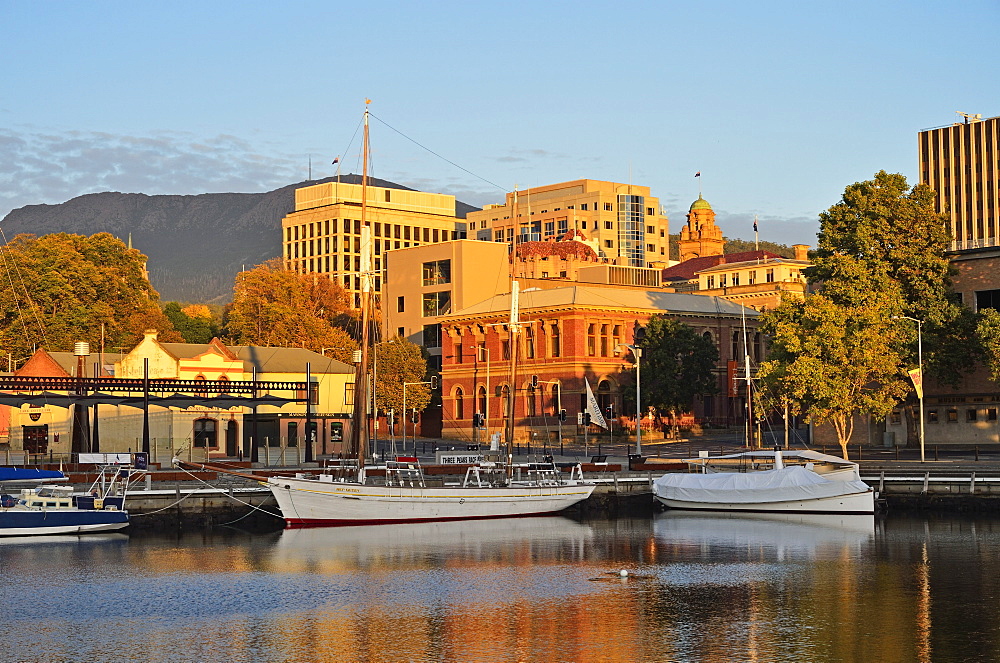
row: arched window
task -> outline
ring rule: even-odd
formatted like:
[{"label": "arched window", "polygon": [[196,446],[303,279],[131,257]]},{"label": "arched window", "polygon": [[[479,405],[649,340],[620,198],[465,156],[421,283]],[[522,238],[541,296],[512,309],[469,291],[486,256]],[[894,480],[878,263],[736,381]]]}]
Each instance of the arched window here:
[{"label": "arched window", "polygon": [[504,384],[499,388],[500,394],[501,411],[500,416],[505,419],[508,415],[510,402],[510,391],[508,385]]},{"label": "arched window", "polygon": [[612,404],[613,395],[612,392],[612,386],[609,380],[603,380],[598,384],[598,388],[596,396],[598,401],[599,406],[603,414],[607,415],[608,406]]},{"label": "arched window", "polygon": [[526,394],[526,416],[531,417],[536,416],[536,388],[528,384],[525,394]]},{"label": "arched window", "polygon": [[535,341],[533,328],[530,325],[525,327],[525,357],[532,360],[535,356]]},{"label": "arched window", "polygon": [[587,352],[588,356],[596,356],[597,350],[596,324],[589,324],[587,334]]},{"label": "arched window", "polygon": [[480,386],[478,392],[478,403],[477,408],[479,413],[485,415],[488,411],[487,393],[485,386]]},{"label": "arched window", "polygon": [[217,421],[214,419],[203,418],[197,419],[193,422],[193,439],[195,448],[218,448],[218,442]]},{"label": "arched window", "polygon": [[554,413],[558,415],[561,402],[561,384],[559,383],[552,384],[552,389],[551,406]]},{"label": "arched window", "polygon": [[733,360],[737,360],[741,356],[739,350],[739,335],[740,335],[738,331],[732,331],[731,357],[729,357]]},{"label": "arched window", "polygon": [[460,386],[455,391],[455,420],[461,420],[465,418],[464,413],[464,393]]},{"label": "arched window", "polygon": [[561,357],[561,345],[560,332],[558,324],[553,324],[551,328],[551,348],[550,357]]}]

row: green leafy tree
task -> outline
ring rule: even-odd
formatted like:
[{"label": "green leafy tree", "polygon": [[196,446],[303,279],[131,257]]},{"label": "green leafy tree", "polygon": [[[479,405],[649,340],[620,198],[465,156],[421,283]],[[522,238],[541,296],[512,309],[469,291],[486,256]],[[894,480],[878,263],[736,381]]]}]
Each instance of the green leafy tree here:
[{"label": "green leafy tree", "polygon": [[4,286],[0,291],[0,350],[24,357],[37,345],[56,351],[69,351],[77,340],[89,342],[92,348],[130,348],[140,341],[145,329],[157,329],[163,341],[182,340],[158,306],[158,295],[149,283],[145,269],[146,257],[106,232],[88,236],[60,233],[35,237],[28,234],[18,235],[0,249],[0,265]]},{"label": "green leafy tree", "polygon": [[[945,254],[949,241],[944,217],[934,211],[934,191],[924,185],[909,187],[904,176],[881,171],[871,180],[848,185],[840,202],[821,214],[817,248],[813,254],[813,265],[806,273],[811,283],[821,288],[823,301],[807,301],[809,316],[794,306],[783,306],[764,314],[765,327],[784,326],[784,348],[772,346],[771,374],[783,376],[777,387],[787,390],[779,395],[811,394],[801,402],[811,420],[847,421],[856,411],[884,417],[888,394],[910,395],[907,408],[911,444],[916,440],[915,396],[905,370],[917,365],[917,326],[901,318],[906,317],[922,320],[925,370],[940,380],[954,382],[974,365],[979,346],[975,343],[973,317],[950,297],[950,264]],[[849,346],[815,355],[814,360],[831,363],[849,356],[861,371],[838,372],[835,367],[823,365],[829,391],[841,379],[841,398],[823,400],[803,372],[782,370],[775,362],[790,364],[808,357],[808,338],[825,314],[833,325],[848,320],[855,335],[867,339],[870,354],[881,354],[877,361],[868,361]],[[838,437],[849,433],[847,423],[837,427]],[[896,360],[895,372],[886,370],[885,360]],[[801,340],[790,342],[796,332]],[[867,379],[863,390],[857,382]]]},{"label": "green leafy tree", "polygon": [[986,363],[990,371],[993,380],[1000,382],[1000,312],[994,309],[989,308],[980,310],[977,328],[977,334],[983,349]]},{"label": "green leafy tree", "polygon": [[650,318],[640,345],[643,350],[641,361],[643,401],[674,416],[690,411],[695,396],[715,394],[718,389],[714,370],[719,358],[718,350],[712,341],[701,336],[690,326],[673,319],[658,315]]},{"label": "green leafy tree", "polygon": [[164,313],[187,343],[208,343],[219,334],[218,324],[213,320],[210,310],[205,305],[195,305],[201,308],[195,308],[191,306],[182,309],[177,302],[168,302],[164,307]]},{"label": "green leafy tree", "polygon": [[[401,337],[397,337],[379,344],[375,347],[376,389],[375,397],[377,408],[386,413],[393,409],[397,415],[403,413],[403,384],[408,383],[418,383],[426,381],[427,363],[421,347]],[[409,384],[406,388],[406,408],[421,410],[428,406],[431,400],[431,392],[428,385],[420,384]]]},{"label": "green leafy tree", "polygon": [[225,330],[234,343],[251,345],[301,347],[321,351],[342,361],[349,362],[357,343],[341,325],[346,318],[350,320],[347,293],[339,283],[319,274],[300,274],[283,268],[279,260],[273,260],[237,275],[234,291],[234,299],[227,312]]},{"label": "green leafy tree", "polygon": [[906,330],[885,315],[884,307],[873,305],[851,307],[838,304],[821,294],[806,295],[805,301],[786,301],[762,317],[762,330],[770,336],[769,359],[760,365],[759,376],[770,392],[777,393],[812,423],[830,423],[834,427],[844,458],[848,457],[847,446],[853,432],[854,414],[858,411],[884,417],[907,391],[906,385],[898,379],[901,341],[906,337]]}]

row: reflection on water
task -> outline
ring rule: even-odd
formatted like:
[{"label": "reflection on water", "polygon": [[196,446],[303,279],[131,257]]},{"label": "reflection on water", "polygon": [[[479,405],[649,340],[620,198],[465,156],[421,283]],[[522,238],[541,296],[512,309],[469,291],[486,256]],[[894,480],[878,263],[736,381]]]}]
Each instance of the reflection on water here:
[{"label": "reflection on water", "polygon": [[1000,620],[1000,520],[984,519],[835,516],[721,515],[669,512],[651,518],[576,522],[563,517],[294,530],[259,535],[226,530],[169,536],[144,534],[0,540],[0,602],[5,608],[5,647],[0,660],[63,661],[865,661],[995,660]]}]

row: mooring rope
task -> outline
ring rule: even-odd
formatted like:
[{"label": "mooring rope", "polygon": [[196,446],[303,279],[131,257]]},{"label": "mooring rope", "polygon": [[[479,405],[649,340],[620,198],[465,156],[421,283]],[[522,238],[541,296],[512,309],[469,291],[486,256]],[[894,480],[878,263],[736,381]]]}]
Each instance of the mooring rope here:
[{"label": "mooring rope", "polygon": [[[255,511],[259,511],[276,518],[282,518],[281,514],[275,514],[265,509],[243,501],[224,491],[221,493],[226,497],[252,509],[251,511],[237,519],[220,525],[228,525],[238,521],[246,517]],[[136,517],[155,514],[174,507],[192,496],[194,493],[189,493],[172,504],[160,509],[146,513],[139,514],[135,514]],[[207,486],[218,491],[219,488],[194,475],[183,467],[177,467],[194,480]]]}]

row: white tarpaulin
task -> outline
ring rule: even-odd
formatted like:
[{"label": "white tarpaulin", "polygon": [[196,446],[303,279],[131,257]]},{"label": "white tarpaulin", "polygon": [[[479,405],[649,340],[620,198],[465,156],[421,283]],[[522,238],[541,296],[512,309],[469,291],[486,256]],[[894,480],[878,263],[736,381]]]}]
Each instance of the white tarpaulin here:
[{"label": "white tarpaulin", "polygon": [[781,469],[745,472],[723,472],[702,474],[670,473],[663,475],[654,482],[654,493],[661,498],[702,504],[723,503],[747,504],[820,499],[869,491],[869,487],[861,480],[839,481],[827,480],[809,469],[799,466],[790,466]]}]

